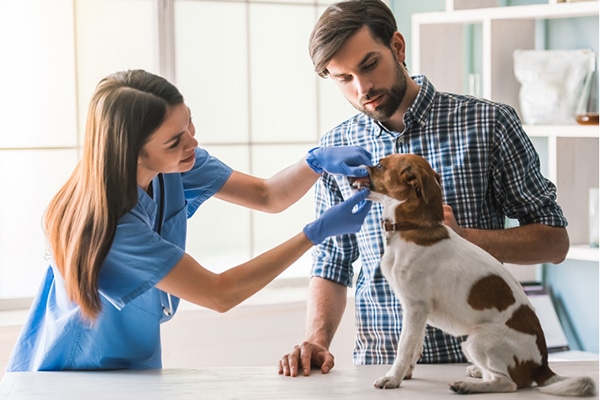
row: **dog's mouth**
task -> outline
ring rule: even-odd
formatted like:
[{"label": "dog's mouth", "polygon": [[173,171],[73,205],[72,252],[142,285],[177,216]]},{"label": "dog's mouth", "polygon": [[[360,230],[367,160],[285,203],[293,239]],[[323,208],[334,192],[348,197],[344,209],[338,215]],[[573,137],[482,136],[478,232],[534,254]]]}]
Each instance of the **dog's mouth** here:
[{"label": "dog's mouth", "polygon": [[371,187],[371,181],[369,176],[365,176],[367,177],[348,177],[349,182],[351,186],[357,190],[366,189],[364,188],[370,189]]}]

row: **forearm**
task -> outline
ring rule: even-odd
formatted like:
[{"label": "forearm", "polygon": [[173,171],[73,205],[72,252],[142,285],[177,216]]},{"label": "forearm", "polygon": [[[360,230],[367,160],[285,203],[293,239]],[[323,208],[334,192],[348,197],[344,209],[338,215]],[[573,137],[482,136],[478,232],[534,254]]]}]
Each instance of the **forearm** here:
[{"label": "forearm", "polygon": [[488,230],[461,228],[458,233],[466,239],[482,248],[502,262],[518,264],[559,263],[563,261],[569,249],[569,239],[565,227],[553,227],[541,224],[529,224],[518,227],[498,230]]},{"label": "forearm", "polygon": [[268,179],[259,178],[235,170],[222,188],[214,195],[219,199],[260,211],[275,213],[283,211],[296,202],[311,188],[320,176],[309,167],[305,160],[301,159],[294,164],[280,171]]},{"label": "forearm", "polygon": [[336,331],[341,321],[346,305],[346,300],[347,288],[343,285],[322,278],[314,277],[310,279],[307,307],[307,318],[305,340],[309,342],[316,343],[328,349]]},{"label": "forearm", "polygon": [[189,255],[185,254],[181,261],[157,284],[158,288],[195,304],[209,308],[219,312],[225,312],[242,302],[263,288],[314,245],[302,232],[278,246],[244,263],[218,274],[213,273],[200,265]]},{"label": "forearm", "polygon": [[227,300],[231,307],[237,305],[263,288],[295,262],[308,250],[313,246],[304,233],[300,233],[291,239],[272,249],[240,265],[224,272],[220,274],[220,280],[219,285],[221,291],[228,293]]},{"label": "forearm", "polygon": [[320,176],[307,166],[306,160],[303,158],[294,164],[280,171],[271,177],[265,180],[266,205],[268,206],[267,212],[279,212],[284,210],[298,201],[314,184]]}]

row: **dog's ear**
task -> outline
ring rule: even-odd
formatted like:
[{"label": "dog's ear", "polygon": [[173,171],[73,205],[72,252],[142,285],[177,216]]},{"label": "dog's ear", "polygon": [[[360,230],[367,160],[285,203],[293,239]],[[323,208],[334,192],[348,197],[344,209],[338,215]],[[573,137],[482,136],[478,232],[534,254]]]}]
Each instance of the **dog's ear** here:
[{"label": "dog's ear", "polygon": [[416,186],[414,185],[417,195],[422,197],[425,203],[428,204],[428,197],[429,189],[428,185],[431,185],[429,174],[425,173],[427,172],[421,168],[419,168],[416,174],[418,184]]},{"label": "dog's ear", "polygon": [[404,171],[404,179],[415,191],[417,196],[422,198],[425,203],[429,204],[429,195],[434,192],[435,188],[434,185],[441,185],[441,178],[434,170],[434,177],[426,170],[418,167],[416,168],[409,168]]},{"label": "dog's ear", "polygon": [[410,186],[415,190],[417,197],[423,197],[423,198],[427,204],[426,196],[423,193],[424,184],[423,179],[423,174],[421,170],[417,168],[415,168],[411,165],[404,169],[401,174],[401,178]]}]

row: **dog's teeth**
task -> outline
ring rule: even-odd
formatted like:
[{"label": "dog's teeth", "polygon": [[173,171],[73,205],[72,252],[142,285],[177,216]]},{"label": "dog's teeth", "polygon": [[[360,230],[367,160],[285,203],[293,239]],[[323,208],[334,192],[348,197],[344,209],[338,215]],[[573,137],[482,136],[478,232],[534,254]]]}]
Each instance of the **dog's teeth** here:
[{"label": "dog's teeth", "polygon": [[370,182],[369,178],[351,178],[350,181],[351,186],[356,189],[360,190],[364,188],[369,188],[370,186]]}]

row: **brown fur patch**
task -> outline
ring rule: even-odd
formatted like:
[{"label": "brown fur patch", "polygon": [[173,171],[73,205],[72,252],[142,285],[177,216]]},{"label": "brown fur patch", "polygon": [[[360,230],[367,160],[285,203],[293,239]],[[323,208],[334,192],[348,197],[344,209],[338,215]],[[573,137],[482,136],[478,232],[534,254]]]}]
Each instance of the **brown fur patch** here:
[{"label": "brown fur patch", "polygon": [[544,334],[540,323],[534,310],[527,305],[523,305],[515,311],[510,319],[505,323],[508,327],[520,332],[536,336],[536,343],[542,357],[547,360],[547,349]]},{"label": "brown fur patch", "polygon": [[519,361],[515,355],[514,359],[515,363],[515,367],[509,367],[508,372],[511,378],[517,386],[517,388],[521,388],[526,386],[530,386],[533,381],[533,376],[539,367],[539,365],[530,360],[523,361]]},{"label": "brown fur patch", "polygon": [[450,238],[448,232],[443,226],[429,228],[401,231],[400,234],[403,240],[416,243],[421,246],[430,246],[442,240]]},{"label": "brown fur patch", "polygon": [[430,246],[442,240],[449,238],[448,232],[443,223],[444,218],[440,176],[432,169],[430,165],[423,157],[412,154],[393,154],[381,159],[378,166],[369,167],[369,172],[372,191],[384,194],[403,202],[394,209],[394,219],[399,228],[403,240],[415,243],[422,246]]},{"label": "brown fur patch", "polygon": [[[530,378],[534,380],[538,385],[542,385],[555,374],[548,366],[548,361],[547,348],[543,331],[540,323],[534,310],[527,305],[523,305],[515,311],[510,319],[506,322],[506,326],[519,332],[532,335],[536,337],[536,344],[542,357],[542,365],[535,364],[531,361],[525,361],[534,364],[535,368],[531,373]],[[519,364],[517,361],[517,366],[514,373],[519,374]],[[514,381],[517,382],[515,377],[513,377],[513,372],[509,371]],[[521,361],[521,364],[526,363]]]},{"label": "brown fur patch", "polygon": [[475,282],[471,288],[468,298],[468,303],[473,309],[480,310],[495,308],[499,311],[503,311],[516,302],[515,298],[510,288],[503,278],[497,275],[488,275]]}]

